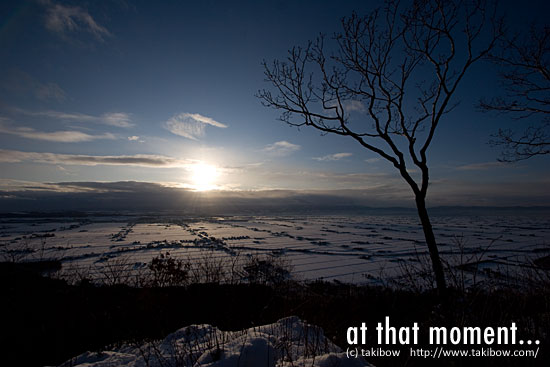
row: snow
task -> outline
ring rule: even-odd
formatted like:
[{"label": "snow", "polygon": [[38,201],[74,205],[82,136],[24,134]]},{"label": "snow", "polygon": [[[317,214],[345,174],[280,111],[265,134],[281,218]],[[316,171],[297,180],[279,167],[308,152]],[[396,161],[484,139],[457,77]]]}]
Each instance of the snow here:
[{"label": "snow", "polygon": [[193,325],[182,328],[167,336],[164,340],[136,345],[125,345],[108,351],[84,353],[66,362],[61,366],[100,367],[121,366],[134,367],[157,366],[236,367],[291,367],[328,367],[332,366],[349,367],[372,366],[361,358],[348,358],[342,350],[325,337],[321,328],[306,323],[295,317],[287,317],[272,324],[255,327],[240,331],[222,331],[210,325]]},{"label": "snow", "polygon": [[[230,264],[237,256],[260,255],[282,256],[292,266],[294,278],[300,280],[323,279],[354,283],[374,282],[381,277],[390,279],[401,271],[401,261],[416,265],[428,257],[421,228],[415,215],[347,216],[277,216],[175,217],[164,216],[143,218],[136,215],[118,218],[89,216],[84,219],[72,218],[8,218],[0,219],[0,258],[9,261],[26,261],[54,259],[62,260],[64,274],[78,273],[92,279],[99,279],[115,259],[137,274],[154,258],[169,251],[172,257],[194,260],[206,257]],[[433,216],[432,221],[442,257],[450,264],[465,262],[474,265],[480,263],[489,270],[507,274],[514,269],[522,271],[523,266],[541,257],[549,255],[550,219],[546,216],[530,216],[514,215],[504,216]],[[456,245],[456,238],[464,242],[463,250]]]}]

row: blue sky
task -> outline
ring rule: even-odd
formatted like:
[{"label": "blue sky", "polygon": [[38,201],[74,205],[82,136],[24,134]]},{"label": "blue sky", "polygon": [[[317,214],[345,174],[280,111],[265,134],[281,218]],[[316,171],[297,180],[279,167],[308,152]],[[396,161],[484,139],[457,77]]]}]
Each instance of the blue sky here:
[{"label": "blue sky", "polygon": [[[73,1],[39,0],[35,1],[5,1],[1,3],[0,48],[0,183],[4,192],[35,189],[58,190],[52,183],[138,181],[192,189],[247,190],[362,190],[381,197],[390,205],[412,203],[409,189],[397,175],[393,167],[347,138],[321,135],[316,130],[291,128],[278,121],[278,112],[262,106],[254,93],[269,86],[264,80],[261,61],[284,57],[287,49],[313,38],[321,31],[330,34],[339,29],[339,19],[354,10],[362,15],[379,2],[353,1],[195,1]],[[430,205],[549,205],[549,157],[539,157],[515,164],[500,164],[496,160],[500,151],[487,145],[491,133],[495,133],[499,126],[514,126],[510,118],[479,113],[474,106],[479,98],[498,90],[493,65],[485,64],[475,68],[458,93],[459,107],[445,119],[429,152],[432,183],[428,198]],[[509,26],[516,27],[541,16],[544,2],[538,1],[519,8],[517,2],[503,2],[504,9],[515,16]],[[196,177],[214,170],[213,177],[202,178]]]}]

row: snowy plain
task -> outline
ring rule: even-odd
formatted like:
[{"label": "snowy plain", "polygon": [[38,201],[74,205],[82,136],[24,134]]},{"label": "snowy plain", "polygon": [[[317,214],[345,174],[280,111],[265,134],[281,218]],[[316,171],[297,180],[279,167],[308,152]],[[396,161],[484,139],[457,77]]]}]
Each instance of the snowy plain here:
[{"label": "snowy plain", "polygon": [[[147,269],[152,259],[169,254],[174,259],[185,259],[191,264],[201,264],[206,258],[229,268],[237,261],[260,255],[284,260],[290,270],[290,276],[296,280],[323,280],[340,282],[376,284],[391,279],[398,283],[407,265],[417,266],[429,264],[421,227],[415,215],[339,216],[163,216],[128,214],[124,215],[97,215],[53,217],[5,216],[0,219],[0,261],[20,261],[57,260],[62,266],[53,275],[70,280],[80,276],[94,282],[102,283],[113,267],[121,267],[125,274],[139,274]],[[67,361],[65,366],[161,366],[178,364],[192,366],[369,366],[365,360],[346,357],[342,350],[325,337],[321,329],[291,316],[272,324],[239,331],[222,331],[211,325],[191,325],[178,330],[159,341],[105,348],[103,352],[86,352]],[[448,264],[453,264],[482,277],[519,275],[538,259],[548,258],[550,254],[550,217],[537,215],[510,215],[502,216],[480,215],[458,215],[454,216],[433,216],[432,221],[442,256]]]},{"label": "snowy plain", "polygon": [[[153,258],[168,253],[174,258],[185,258],[191,263],[206,257],[230,266],[235,258],[256,255],[267,255],[283,259],[291,270],[292,278],[299,280],[314,280],[319,279],[360,284],[378,281],[398,276],[403,270],[403,264],[419,265],[427,261],[422,229],[415,215],[343,216],[249,216],[193,217],[126,215],[121,216],[89,215],[84,217],[71,217],[55,218],[5,217],[0,220],[0,256],[9,261],[60,260],[65,273],[80,272],[92,279],[99,279],[105,271],[105,266],[112,266],[115,260],[129,271],[139,271],[147,266]],[[519,272],[538,258],[550,255],[550,216],[458,216],[434,216],[432,220],[442,257],[450,264],[475,267],[480,273]]]}]

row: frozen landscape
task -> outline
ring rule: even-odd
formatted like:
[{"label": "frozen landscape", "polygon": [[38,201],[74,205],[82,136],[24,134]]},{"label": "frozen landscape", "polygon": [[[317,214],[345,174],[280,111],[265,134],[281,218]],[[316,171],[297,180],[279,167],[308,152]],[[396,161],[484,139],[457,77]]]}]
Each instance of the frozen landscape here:
[{"label": "frozen landscape", "polygon": [[[141,213],[109,214],[74,213],[42,214],[5,214],[0,221],[0,255],[7,271],[13,263],[34,263],[44,275],[68,281],[30,277],[26,270],[8,279],[20,278],[28,289],[13,298],[19,301],[8,314],[36,315],[38,325],[46,324],[66,335],[77,334],[89,329],[97,333],[95,337],[69,348],[70,340],[63,339],[71,353],[59,352],[55,364],[65,361],[64,366],[261,366],[357,366],[380,365],[380,359],[347,358],[341,333],[352,318],[371,321],[385,315],[397,317],[410,308],[409,302],[417,302],[414,320],[433,316],[436,322],[441,315],[438,311],[425,314],[426,307],[431,307],[429,290],[433,287],[430,264],[421,227],[414,213],[402,211],[377,215],[243,215],[209,216],[153,215]],[[495,308],[512,306],[516,296],[511,289],[535,290],[536,271],[546,274],[550,257],[550,218],[545,210],[518,211],[489,215],[480,211],[450,215],[432,214],[432,222],[451,287],[488,284],[476,290],[497,290]],[[219,302],[232,302],[231,316],[217,309]],[[481,296],[482,311],[471,312],[472,316],[498,313],[487,309]],[[59,296],[44,303],[40,312],[35,312],[35,302],[43,302],[51,293]],[[519,298],[519,304],[535,304],[534,320],[539,320],[535,302]],[[241,318],[239,323],[222,326],[228,318]],[[347,283],[383,287],[347,287]],[[120,334],[111,341],[109,335],[120,328]],[[67,320],[78,320],[73,330]],[[499,294],[497,284],[507,285]],[[396,293],[388,292],[388,287],[397,289]],[[313,283],[321,279],[328,283]]]},{"label": "frozen landscape", "polygon": [[358,367],[370,365],[361,358],[347,358],[340,348],[327,339],[320,328],[303,322],[295,317],[288,317],[275,323],[234,332],[225,332],[209,325],[193,325],[179,329],[161,341],[135,345],[125,345],[114,350],[99,353],[87,352],[66,362],[63,366],[125,366],[129,367],[148,366],[170,366],[175,365],[212,367],[216,366],[235,367],[241,366],[318,367]]},{"label": "frozen landscape", "polygon": [[[7,261],[60,260],[62,267],[56,274],[70,280],[80,277],[99,282],[116,280],[104,278],[115,268],[127,277],[147,268],[153,258],[163,256],[186,260],[191,268],[207,261],[227,270],[256,256],[279,260],[289,269],[291,277],[296,280],[325,280],[360,284],[378,282],[403,276],[404,269],[425,267],[428,261],[421,227],[415,215],[343,216],[247,216],[195,217],[127,215],[123,216],[88,215],[84,216],[56,218],[40,217],[3,217],[0,223],[0,256]],[[546,216],[530,216],[514,215],[500,216],[434,216],[432,221],[443,259],[451,266],[459,266],[480,278],[490,276],[509,276],[520,273],[536,260],[550,255],[550,218]]]}]

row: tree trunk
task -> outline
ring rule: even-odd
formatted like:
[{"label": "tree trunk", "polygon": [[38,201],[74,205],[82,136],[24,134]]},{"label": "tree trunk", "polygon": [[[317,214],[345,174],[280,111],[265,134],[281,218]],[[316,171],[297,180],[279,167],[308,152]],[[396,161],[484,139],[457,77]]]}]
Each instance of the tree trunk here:
[{"label": "tree trunk", "polygon": [[446,282],[444,272],[434,234],[425,203],[425,197],[421,194],[416,194],[416,204],[418,213],[422,226],[428,248],[435,277],[437,289],[440,295],[442,295],[446,288]]}]

